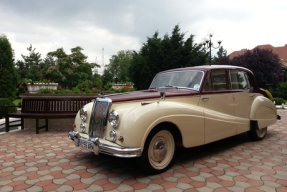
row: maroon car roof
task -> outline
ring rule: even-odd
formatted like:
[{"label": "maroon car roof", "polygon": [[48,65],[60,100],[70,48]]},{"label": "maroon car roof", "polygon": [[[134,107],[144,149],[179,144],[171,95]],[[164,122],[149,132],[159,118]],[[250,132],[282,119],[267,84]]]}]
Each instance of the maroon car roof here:
[{"label": "maroon car roof", "polygon": [[239,69],[247,71],[253,74],[249,69],[237,66],[225,65],[210,65],[212,66],[206,65],[201,65],[203,66],[198,66],[182,68],[178,68],[164,71],[158,73],[158,74],[163,73],[174,71],[191,70],[197,70],[208,71],[214,69]]}]

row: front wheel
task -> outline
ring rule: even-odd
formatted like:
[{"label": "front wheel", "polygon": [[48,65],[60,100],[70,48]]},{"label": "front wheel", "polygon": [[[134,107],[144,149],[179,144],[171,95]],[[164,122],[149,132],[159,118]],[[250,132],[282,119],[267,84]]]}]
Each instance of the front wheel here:
[{"label": "front wheel", "polygon": [[267,127],[259,129],[258,126],[256,129],[252,129],[249,131],[247,133],[250,139],[255,140],[253,141],[258,141],[263,139],[266,135],[267,131]]},{"label": "front wheel", "polygon": [[168,169],[172,164],[173,163],[176,152],[175,138],[174,138],[172,133],[169,131],[164,129],[150,134],[147,139],[145,145],[144,150],[142,156],[137,159],[138,164],[141,168],[147,172],[154,174],[160,173]]}]

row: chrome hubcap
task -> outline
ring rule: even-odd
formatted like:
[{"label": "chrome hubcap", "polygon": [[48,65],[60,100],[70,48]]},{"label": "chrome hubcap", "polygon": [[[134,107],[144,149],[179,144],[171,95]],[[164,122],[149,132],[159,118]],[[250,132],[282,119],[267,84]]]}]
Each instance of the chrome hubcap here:
[{"label": "chrome hubcap", "polygon": [[266,133],[267,128],[261,128],[263,129],[258,129],[256,130],[258,137],[262,138],[262,136],[263,138]]},{"label": "chrome hubcap", "polygon": [[166,141],[162,139],[160,140],[159,140],[154,144],[153,151],[154,157],[159,161],[161,161],[165,156],[167,152],[167,148]]}]

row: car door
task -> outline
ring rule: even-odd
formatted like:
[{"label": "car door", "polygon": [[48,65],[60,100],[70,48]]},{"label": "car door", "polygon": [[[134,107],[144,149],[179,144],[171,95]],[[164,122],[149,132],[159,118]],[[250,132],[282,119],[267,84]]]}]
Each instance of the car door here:
[{"label": "car door", "polygon": [[205,82],[202,92],[201,98],[199,102],[199,106],[203,108],[204,112],[205,124],[205,134],[204,132],[205,139],[205,143],[208,143],[232,136],[236,134],[236,119],[234,115],[235,112],[234,107],[234,100],[232,91],[230,88],[229,78],[229,74],[228,70],[213,70],[208,73]]},{"label": "car door", "polygon": [[250,113],[252,104],[254,100],[259,94],[257,93],[253,93],[254,85],[253,79],[249,77],[250,81],[248,80],[248,76],[247,72],[239,70],[230,70],[231,88],[234,92],[234,97],[235,115],[237,123],[236,134],[244,132],[249,131],[250,127]]}]

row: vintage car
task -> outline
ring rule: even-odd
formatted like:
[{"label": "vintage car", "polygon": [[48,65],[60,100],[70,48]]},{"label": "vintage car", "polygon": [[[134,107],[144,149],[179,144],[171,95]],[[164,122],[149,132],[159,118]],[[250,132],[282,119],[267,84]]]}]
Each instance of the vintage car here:
[{"label": "vintage car", "polygon": [[245,68],[233,66],[213,65],[174,69],[158,73],[153,80],[148,90],[139,91],[127,93],[106,95],[101,94],[90,103],[86,105],[78,112],[73,126],[74,130],[69,132],[69,138],[74,141],[75,145],[86,149],[96,154],[101,153],[123,158],[130,158],[137,157],[137,161],[140,167],[150,173],[159,173],[168,169],[171,165],[176,154],[177,146],[188,148],[205,144],[246,132],[252,140],[262,140],[266,135],[268,126],[276,122],[280,117],[274,104],[267,98],[267,94],[259,88],[251,71]]}]

